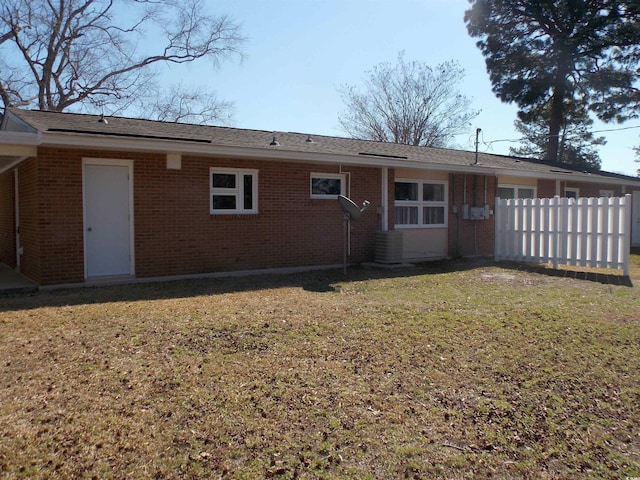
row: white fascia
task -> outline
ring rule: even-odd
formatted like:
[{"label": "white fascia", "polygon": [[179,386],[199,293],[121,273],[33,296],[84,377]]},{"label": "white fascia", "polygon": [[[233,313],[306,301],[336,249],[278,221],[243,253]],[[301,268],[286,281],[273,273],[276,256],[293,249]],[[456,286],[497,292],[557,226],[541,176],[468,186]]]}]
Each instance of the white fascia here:
[{"label": "white fascia", "polygon": [[28,158],[33,157],[37,155],[37,146],[40,141],[40,134],[36,133],[14,132],[0,131],[0,174],[7,171]]},{"label": "white fascia", "polygon": [[41,133],[14,132],[8,131],[0,131],[0,148],[19,146],[36,146],[40,145],[42,141],[42,137]]},{"label": "white fascia", "polygon": [[54,132],[42,132],[40,144],[51,146],[65,146],[79,148],[85,147],[94,149],[101,148],[112,150],[119,150],[166,153],[170,152],[197,155],[218,156],[237,158],[316,163],[339,164],[369,167],[407,168],[430,171],[442,171],[452,173],[478,174],[495,176],[503,175],[552,180],[571,180],[580,182],[616,185],[635,185],[640,186],[640,182],[624,179],[604,177],[596,174],[551,172],[536,172],[510,168],[506,169],[473,164],[465,165],[433,164],[413,160],[355,155],[347,155],[294,151],[274,148],[251,148],[235,146],[223,146],[200,142],[182,141],[148,138],[118,138],[84,134],[80,135]]}]

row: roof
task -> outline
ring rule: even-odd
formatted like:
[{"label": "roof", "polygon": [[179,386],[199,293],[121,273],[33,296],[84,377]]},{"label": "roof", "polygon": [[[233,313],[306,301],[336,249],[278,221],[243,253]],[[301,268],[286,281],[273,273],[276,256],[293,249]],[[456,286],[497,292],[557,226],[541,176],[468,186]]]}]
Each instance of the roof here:
[{"label": "roof", "polygon": [[566,165],[502,155],[478,153],[468,151],[442,148],[424,147],[304,133],[280,132],[166,122],[117,117],[8,108],[0,134],[19,131],[24,134],[37,135],[39,145],[61,145],[148,150],[189,154],[241,156],[254,158],[294,160],[426,169],[470,173],[518,175],[542,178],[570,178],[579,181],[599,181],[607,183],[640,183],[639,178],[605,172],[583,172]]}]

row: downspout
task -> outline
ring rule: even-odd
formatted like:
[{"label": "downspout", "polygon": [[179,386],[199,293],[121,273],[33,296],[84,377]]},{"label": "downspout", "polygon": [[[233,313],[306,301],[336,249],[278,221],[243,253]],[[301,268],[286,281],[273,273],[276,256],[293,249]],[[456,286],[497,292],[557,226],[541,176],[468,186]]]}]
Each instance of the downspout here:
[{"label": "downspout", "polygon": [[484,205],[487,205],[487,177],[488,176],[484,175]]},{"label": "downspout", "polygon": [[[347,222],[345,230],[346,234],[345,242],[347,247],[345,251],[349,257],[351,254],[351,233],[350,222]],[[347,197],[351,199],[351,172],[347,171],[343,171],[341,163],[339,166],[339,173],[346,175],[348,179],[347,184]],[[345,265],[345,275],[346,273],[346,259],[344,263]]]},{"label": "downspout", "polygon": [[388,210],[389,206],[388,197],[388,167],[382,167],[382,200],[381,204],[382,206],[382,210],[381,231],[388,231],[388,223],[389,219]]},{"label": "downspout", "polygon": [[460,217],[457,206],[456,201],[455,193],[456,185],[456,178],[455,173],[452,173],[452,186],[451,190],[452,194],[452,210],[455,215],[456,219],[456,230],[454,246],[454,258],[458,258],[459,256],[459,222]]},{"label": "downspout", "polygon": [[347,171],[343,171],[342,166],[340,163],[339,168],[339,173],[341,174],[345,174],[348,178],[347,182],[346,191],[346,196],[351,199],[351,172]]},{"label": "downspout", "polygon": [[21,258],[23,251],[20,242],[20,223],[19,200],[19,186],[18,167],[14,171],[14,197],[15,219],[15,237],[16,259],[16,271],[21,272]]}]

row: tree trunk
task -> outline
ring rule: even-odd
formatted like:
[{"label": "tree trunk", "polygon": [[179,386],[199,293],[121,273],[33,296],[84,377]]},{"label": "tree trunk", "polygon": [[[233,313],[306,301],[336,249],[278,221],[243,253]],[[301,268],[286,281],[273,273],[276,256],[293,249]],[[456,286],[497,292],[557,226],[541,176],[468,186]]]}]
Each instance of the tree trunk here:
[{"label": "tree trunk", "polygon": [[565,48],[558,47],[560,53],[557,57],[557,67],[551,100],[549,124],[549,133],[547,149],[546,160],[554,162],[558,162],[558,157],[560,133],[561,128],[564,122],[564,103],[567,92],[566,78],[568,74],[570,59],[565,52]]},{"label": "tree trunk", "polygon": [[562,88],[556,88],[552,96],[551,101],[548,140],[546,156],[546,160],[556,162],[558,161],[559,143],[559,136],[563,118],[563,104],[564,96]]}]

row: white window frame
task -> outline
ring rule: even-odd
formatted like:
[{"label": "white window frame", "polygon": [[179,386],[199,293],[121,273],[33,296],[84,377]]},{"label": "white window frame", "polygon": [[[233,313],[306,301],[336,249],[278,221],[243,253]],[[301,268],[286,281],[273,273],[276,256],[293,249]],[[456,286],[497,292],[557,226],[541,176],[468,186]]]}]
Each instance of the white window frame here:
[{"label": "white window frame", "polygon": [[599,192],[600,197],[602,197],[609,198],[614,197],[615,193],[614,190],[610,189],[601,189]]},{"label": "white window frame", "polygon": [[[568,198],[576,198],[574,199],[580,198],[580,188],[576,187],[565,187],[564,192],[564,196]],[[575,193],[575,197],[572,196],[570,197],[566,194],[571,192],[571,193]]]},{"label": "white window frame", "polygon": [[534,190],[533,191],[533,198],[537,198],[537,187],[532,185],[528,185],[506,184],[499,184],[497,189],[504,188],[510,188],[514,189],[514,199],[518,199],[520,198],[518,194],[520,189]]},{"label": "white window frame", "polygon": [[[243,169],[221,168],[211,167],[209,175],[210,191],[210,215],[217,215],[240,214],[258,214],[258,170],[252,169]],[[214,195],[236,196],[236,209],[214,209],[213,204],[213,199]],[[213,174],[235,175],[236,179],[235,188],[213,188]],[[249,209],[244,208],[244,176],[248,175],[252,176],[252,207]]]},{"label": "white window frame", "polygon": [[[332,173],[312,172],[310,175],[309,186],[310,190],[310,198],[315,199],[337,199],[339,195],[345,195],[346,187],[346,174]],[[313,192],[313,183],[314,179],[325,179],[340,180],[340,194],[319,194]]]},{"label": "white window frame", "polygon": [[[400,228],[446,228],[448,225],[448,182],[444,180],[412,179],[402,178],[395,178],[394,183],[414,183],[418,185],[417,197],[417,201],[409,200],[394,200],[394,207],[417,207],[418,212],[416,224],[403,224],[397,223],[397,217],[395,227]],[[424,224],[423,211],[424,207],[443,207],[444,211],[444,223],[440,224]],[[432,185],[434,184],[443,185],[444,188],[442,201],[423,201],[423,186],[426,184]]]}]

